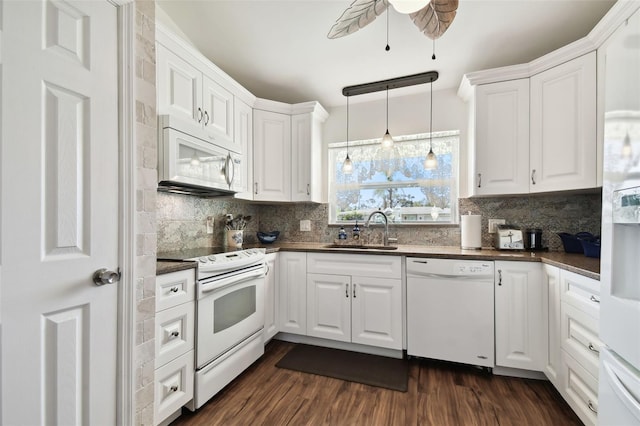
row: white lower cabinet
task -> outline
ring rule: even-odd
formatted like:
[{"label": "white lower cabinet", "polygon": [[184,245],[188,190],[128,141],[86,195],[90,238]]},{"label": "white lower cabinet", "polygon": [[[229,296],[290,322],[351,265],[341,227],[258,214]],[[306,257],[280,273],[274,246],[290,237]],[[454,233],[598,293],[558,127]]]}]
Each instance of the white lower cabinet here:
[{"label": "white lower cabinet", "polygon": [[345,254],[328,254],[312,253],[308,255],[307,278],[307,335],[317,337],[378,347],[402,350],[402,297],[401,258],[397,256],[388,256]]},{"label": "white lower cabinet", "polygon": [[543,324],[543,307],[542,270],[540,262],[504,261],[495,261],[495,322],[496,366],[538,371],[543,371],[545,360],[545,348]]},{"label": "white lower cabinet", "polygon": [[277,283],[278,283],[277,253],[268,253],[266,257],[267,272],[265,278],[265,321],[263,334],[265,343],[278,333],[279,302],[278,298],[279,294]]},{"label": "white lower cabinet", "polygon": [[279,331],[296,334],[307,335],[307,326],[306,322],[307,318],[306,311],[307,298],[306,294],[307,264],[307,252],[280,252],[278,258],[279,297],[278,317]]},{"label": "white lower cabinet", "polygon": [[561,321],[562,385],[559,391],[567,402],[586,425],[595,425],[597,421],[598,397],[598,381],[600,357],[600,351],[604,344],[599,338],[599,318],[600,306],[599,281],[565,270],[560,270],[561,302]]},{"label": "white lower cabinet", "polygon": [[154,424],[160,424],[172,415],[178,413],[184,405],[194,398],[194,338],[195,326],[194,322],[195,310],[195,268],[160,275],[156,277],[155,353],[154,392]]}]

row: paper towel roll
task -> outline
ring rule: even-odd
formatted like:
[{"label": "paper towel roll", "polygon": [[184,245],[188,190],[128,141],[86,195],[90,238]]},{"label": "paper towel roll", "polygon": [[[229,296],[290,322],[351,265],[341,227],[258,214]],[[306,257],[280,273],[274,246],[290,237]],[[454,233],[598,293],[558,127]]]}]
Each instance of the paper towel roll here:
[{"label": "paper towel roll", "polygon": [[473,215],[469,214],[467,215],[461,215],[461,247],[464,249],[481,249],[481,215]]}]

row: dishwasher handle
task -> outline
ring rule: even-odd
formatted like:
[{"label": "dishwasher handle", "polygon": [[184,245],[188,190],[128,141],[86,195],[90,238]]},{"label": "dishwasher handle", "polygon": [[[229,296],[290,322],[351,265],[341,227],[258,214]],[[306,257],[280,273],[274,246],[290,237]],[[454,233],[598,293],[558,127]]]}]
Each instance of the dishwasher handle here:
[{"label": "dishwasher handle", "polygon": [[481,281],[485,280],[488,281],[493,282],[494,278],[493,274],[484,275],[464,274],[443,274],[423,272],[413,272],[407,271],[407,277],[418,278],[426,278],[449,279],[468,280]]}]

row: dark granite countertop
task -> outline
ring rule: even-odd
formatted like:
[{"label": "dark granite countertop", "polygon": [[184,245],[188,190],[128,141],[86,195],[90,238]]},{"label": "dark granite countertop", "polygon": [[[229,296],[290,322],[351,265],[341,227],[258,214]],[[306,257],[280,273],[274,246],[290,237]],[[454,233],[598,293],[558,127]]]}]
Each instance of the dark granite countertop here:
[{"label": "dark granite countertop", "polygon": [[[347,246],[338,248],[334,247],[327,247],[329,243],[315,243],[311,242],[293,243],[282,242],[268,245],[246,245],[245,248],[253,248],[258,247],[265,248],[267,253],[282,251],[293,251],[339,253],[353,253],[375,255],[387,255],[440,258],[478,260],[529,261],[546,263],[596,280],[600,280],[600,259],[590,258],[580,254],[571,254],[560,252],[540,252],[502,251],[489,248],[478,250],[465,250],[458,247],[444,246],[439,247],[435,246],[398,245],[396,250],[362,249]],[[196,262],[172,261],[157,261],[157,275],[197,267]]]},{"label": "dark granite countertop", "polygon": [[156,262],[156,275],[160,275],[178,271],[190,269],[194,269],[197,267],[197,263],[192,261],[175,261],[164,260]]},{"label": "dark granite countertop", "polygon": [[398,249],[394,250],[362,249],[345,246],[340,248],[328,247],[329,243],[313,243],[309,242],[299,243],[287,243],[283,242],[266,245],[252,245],[247,247],[264,247],[268,252],[283,251],[295,251],[341,253],[354,253],[376,255],[389,255],[419,257],[446,258],[455,259],[500,260],[509,261],[536,261],[546,263],[596,280],[600,280],[600,259],[590,258],[580,254],[572,254],[560,252],[536,252],[512,251],[502,251],[491,248],[486,248],[479,250],[465,250],[458,247],[440,246],[398,245]]}]

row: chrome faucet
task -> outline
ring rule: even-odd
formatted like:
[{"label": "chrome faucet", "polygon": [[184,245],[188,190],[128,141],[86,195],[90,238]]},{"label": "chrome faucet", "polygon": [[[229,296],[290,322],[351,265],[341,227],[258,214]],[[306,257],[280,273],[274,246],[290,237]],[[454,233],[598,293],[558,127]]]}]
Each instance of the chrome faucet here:
[{"label": "chrome faucet", "polygon": [[371,219],[374,215],[379,214],[384,218],[384,222],[385,226],[384,235],[383,245],[386,246],[390,245],[389,244],[388,225],[388,219],[384,212],[380,210],[376,210],[370,214],[364,225],[366,229],[367,227],[368,229],[369,225]]}]

